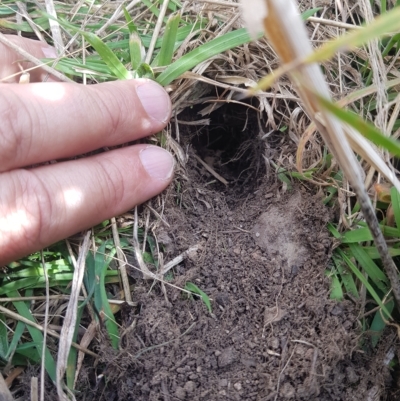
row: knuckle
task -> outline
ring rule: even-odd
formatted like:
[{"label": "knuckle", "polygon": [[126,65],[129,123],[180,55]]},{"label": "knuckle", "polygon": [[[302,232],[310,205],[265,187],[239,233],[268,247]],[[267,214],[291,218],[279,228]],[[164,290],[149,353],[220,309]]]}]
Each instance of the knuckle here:
[{"label": "knuckle", "polygon": [[122,173],[117,165],[109,158],[106,158],[99,162],[98,163],[96,170],[99,175],[99,181],[101,190],[101,194],[102,198],[107,204],[112,205],[116,205],[121,203],[124,198],[125,194],[125,188],[124,181]]},{"label": "knuckle", "polygon": [[50,198],[47,189],[40,179],[33,172],[26,170],[19,170],[13,174],[8,174],[7,191],[9,195],[9,199],[5,201],[6,207],[0,209],[0,214],[1,228],[7,235],[2,237],[5,242],[0,241],[0,253],[11,254],[19,254],[21,249],[25,249],[29,251],[33,249],[40,249],[43,244],[42,236],[48,227],[48,218],[52,213]]},{"label": "knuckle", "polygon": [[14,166],[20,160],[24,160],[23,152],[30,148],[30,141],[31,135],[29,135],[32,129],[32,123],[29,112],[26,108],[23,102],[15,93],[6,86],[2,86],[0,93],[0,158],[1,162],[0,167],[0,171],[6,171]]}]

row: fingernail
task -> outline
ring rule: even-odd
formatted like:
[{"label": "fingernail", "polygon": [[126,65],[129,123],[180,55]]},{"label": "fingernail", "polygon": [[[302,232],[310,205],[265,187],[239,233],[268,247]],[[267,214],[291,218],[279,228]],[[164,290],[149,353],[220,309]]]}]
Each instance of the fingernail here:
[{"label": "fingernail", "polygon": [[174,160],[171,154],[165,150],[159,147],[155,146],[148,146],[140,151],[139,155],[143,166],[149,175],[154,178],[158,179],[165,180],[169,179],[172,175],[174,168]]},{"label": "fingernail", "polygon": [[57,58],[57,54],[55,48],[51,47],[47,46],[49,47],[42,47],[42,51],[45,57],[48,58]]},{"label": "fingernail", "polygon": [[169,96],[166,92],[161,86],[154,82],[150,80],[146,80],[144,83],[137,87],[137,93],[142,104],[147,114],[154,119],[162,123],[164,123],[169,119],[171,111],[171,104]]}]

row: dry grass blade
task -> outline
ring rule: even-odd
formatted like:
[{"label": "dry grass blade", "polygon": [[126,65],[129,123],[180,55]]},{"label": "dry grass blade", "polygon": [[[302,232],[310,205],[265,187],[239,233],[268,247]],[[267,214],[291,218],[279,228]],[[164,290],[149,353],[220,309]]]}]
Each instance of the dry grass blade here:
[{"label": "dry grass blade", "polygon": [[[61,81],[66,82],[74,83],[76,82],[68,78],[63,74],[43,63],[38,59],[15,44],[9,40],[8,40],[6,36],[0,32],[0,42],[6,46],[11,48],[25,59],[31,62],[37,66],[36,68],[40,67],[41,68],[55,77]],[[7,79],[10,77],[4,77]]]},{"label": "dry grass blade", "polygon": [[5,401],[13,401],[13,398],[3,377],[1,373],[0,374],[0,400]]},{"label": "dry grass blade", "polygon": [[400,285],[397,275],[397,269],[388,251],[387,245],[381,230],[370,199],[366,191],[363,180],[363,173],[343,130],[341,122],[332,114],[324,110],[317,96],[330,100],[330,93],[326,82],[318,65],[314,64],[308,65],[302,65],[299,61],[313,54],[313,50],[303,23],[298,12],[295,1],[267,0],[252,1],[255,7],[252,11],[246,10],[247,4],[243,1],[244,16],[248,25],[251,25],[252,29],[259,29],[261,22],[268,38],[283,63],[283,67],[297,65],[295,69],[288,68],[287,72],[294,83],[303,103],[308,116],[313,120],[324,140],[334,155],[356,193],[362,211],[373,237],[392,287],[393,293],[397,303],[400,307]]},{"label": "dry grass blade", "polygon": [[88,231],[84,239],[83,244],[81,249],[73,279],[70,299],[64,320],[63,326],[61,331],[58,356],[57,361],[57,392],[59,399],[67,401],[68,399],[63,390],[63,378],[67,365],[68,356],[69,354],[76,325],[77,315],[77,309],[79,294],[81,289],[84,273],[86,256],[89,249],[91,231]]},{"label": "dry grass blade", "polygon": [[50,15],[55,18],[53,19],[49,19],[50,26],[55,47],[58,55],[62,54],[64,50],[64,46],[63,39],[61,33],[61,29],[59,24],[57,21],[57,16],[53,0],[45,0],[46,8],[47,11],[49,15]]},{"label": "dry grass blade", "polygon": [[122,284],[124,291],[124,295],[127,302],[132,302],[131,292],[130,289],[128,276],[126,268],[127,262],[126,264],[126,259],[121,247],[119,235],[116,220],[114,216],[111,220],[113,238],[117,253],[119,267],[121,278]]},{"label": "dry grass blade", "polygon": [[[39,330],[43,333],[44,329],[43,326],[24,317],[12,311],[11,310],[0,305],[0,312],[5,314],[7,316],[17,321],[20,321]],[[72,346],[81,351],[93,357],[94,358],[98,358],[97,354],[89,350],[84,348],[78,344],[72,342]],[[53,330],[48,329],[47,334],[57,339],[60,339],[60,334],[59,334]]]}]

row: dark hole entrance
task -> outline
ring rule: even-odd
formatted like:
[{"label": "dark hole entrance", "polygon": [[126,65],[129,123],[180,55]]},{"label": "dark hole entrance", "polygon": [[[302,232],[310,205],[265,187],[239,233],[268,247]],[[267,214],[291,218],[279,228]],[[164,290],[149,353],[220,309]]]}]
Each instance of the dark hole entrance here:
[{"label": "dark hole entrance", "polygon": [[[179,119],[193,121],[209,117],[209,125],[181,126],[181,130],[187,134],[183,134],[191,145],[196,156],[209,166],[217,173],[229,182],[229,187],[237,190],[239,186],[248,191],[250,187],[257,186],[258,177],[263,177],[265,173],[265,163],[262,156],[264,146],[261,139],[257,106],[227,103],[203,117],[197,113],[206,107],[201,105],[188,109],[180,115]],[[205,181],[215,181],[215,185],[224,185],[202,166],[202,174]]]}]

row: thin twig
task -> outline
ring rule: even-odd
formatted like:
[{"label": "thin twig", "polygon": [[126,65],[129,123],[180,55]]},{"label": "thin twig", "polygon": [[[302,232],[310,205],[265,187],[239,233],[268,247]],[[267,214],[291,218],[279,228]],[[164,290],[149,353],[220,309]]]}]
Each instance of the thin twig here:
[{"label": "thin twig", "polygon": [[74,81],[68,78],[53,68],[49,67],[49,66],[27,52],[20,47],[14,44],[12,41],[8,40],[4,34],[0,33],[0,43],[1,43],[9,47],[20,55],[26,60],[34,64],[39,68],[41,68],[63,82],[75,83]]},{"label": "thin twig", "polygon": [[163,343],[148,347],[148,348],[143,349],[137,353],[134,357],[134,359],[138,359],[140,356],[146,352],[165,346],[181,338],[190,332],[193,327],[195,326],[196,322],[194,322],[186,331],[176,338]]},{"label": "thin twig", "polygon": [[195,159],[201,163],[206,169],[208,171],[216,178],[221,182],[227,186],[228,185],[228,181],[220,175],[210,166],[204,161],[199,157],[196,155],[194,155]]},{"label": "thin twig", "polygon": [[3,377],[1,373],[0,374],[0,400],[3,401],[13,401],[13,398]]},{"label": "thin twig", "polygon": [[144,279],[155,279],[156,275],[149,270],[145,262],[144,262],[138,238],[138,218],[137,207],[135,207],[135,217],[133,229],[132,243],[134,250],[137,262],[138,262],[141,272],[142,271]]},{"label": "thin twig", "polygon": [[43,334],[43,341],[41,367],[41,372],[40,395],[40,401],[44,401],[45,383],[45,376],[46,368],[45,370],[46,351],[47,333],[47,329],[49,313],[49,294],[50,296],[49,281],[47,267],[44,259],[43,250],[41,250],[41,260],[42,264],[45,283],[46,298],[45,307],[45,315],[43,329],[44,327]]},{"label": "thin twig", "polygon": [[113,239],[116,249],[117,253],[120,275],[125,298],[127,302],[132,302],[131,291],[130,292],[129,280],[126,268],[127,262],[126,264],[126,259],[121,247],[119,235],[118,231],[115,217],[111,218],[111,223]]},{"label": "thin twig", "polygon": [[145,63],[150,64],[152,56],[154,51],[155,45],[159,35],[163,22],[169,3],[169,0],[164,0],[158,18],[156,25],[154,29],[152,37],[146,56]]},{"label": "thin twig", "polygon": [[363,29],[361,26],[345,23],[333,20],[326,19],[315,17],[310,17],[305,20],[310,22],[327,25],[340,28],[349,29]]},{"label": "thin twig", "polygon": [[[0,312],[1,312],[13,319],[19,321],[35,328],[43,332],[44,328],[40,325],[39,324],[28,319],[0,305]],[[80,346],[79,344],[72,342],[72,346],[77,349],[97,359],[99,356],[95,353],[91,351]],[[60,339],[60,335],[56,332],[48,329],[47,334],[58,339]]]},{"label": "thin twig", "polygon": [[63,389],[63,379],[67,366],[68,358],[77,322],[77,313],[78,299],[82,284],[84,274],[86,257],[89,249],[91,231],[88,231],[84,238],[77,263],[77,269],[75,269],[72,283],[70,299],[68,305],[60,335],[61,339],[59,346],[57,362],[57,374],[56,381],[57,393],[60,400],[69,400]]},{"label": "thin twig", "polygon": [[[20,301],[26,301],[59,300],[68,300],[70,299],[70,295],[65,295],[59,294],[61,295],[50,295],[49,297],[43,296],[34,296],[20,297],[0,298],[0,303],[4,302],[4,303]],[[120,305],[126,303],[131,306],[137,306],[137,302],[132,302],[128,303],[126,300],[122,300],[108,299],[109,304],[113,304]],[[79,296],[78,299],[80,301],[85,301],[87,297],[81,296]]]},{"label": "thin twig", "polygon": [[[112,16],[109,19],[100,29],[95,32],[99,36],[110,26],[123,16],[124,12],[123,12],[122,8],[126,1],[123,1],[119,6]],[[140,0],[134,0],[125,8],[127,12],[128,11],[134,7],[136,5],[142,1]]]},{"label": "thin twig", "polygon": [[61,33],[61,30],[60,25],[57,20],[57,14],[54,5],[53,0],[45,0],[46,8],[47,13],[53,17],[55,19],[49,19],[50,29],[51,29],[52,37],[58,55],[62,54],[64,50],[64,45]]},{"label": "thin twig", "polygon": [[164,265],[164,268],[161,270],[160,275],[165,275],[167,272],[180,263],[192,252],[194,252],[198,250],[199,249],[199,245],[194,245],[196,246],[191,247],[187,250],[176,257],[171,261]]}]

